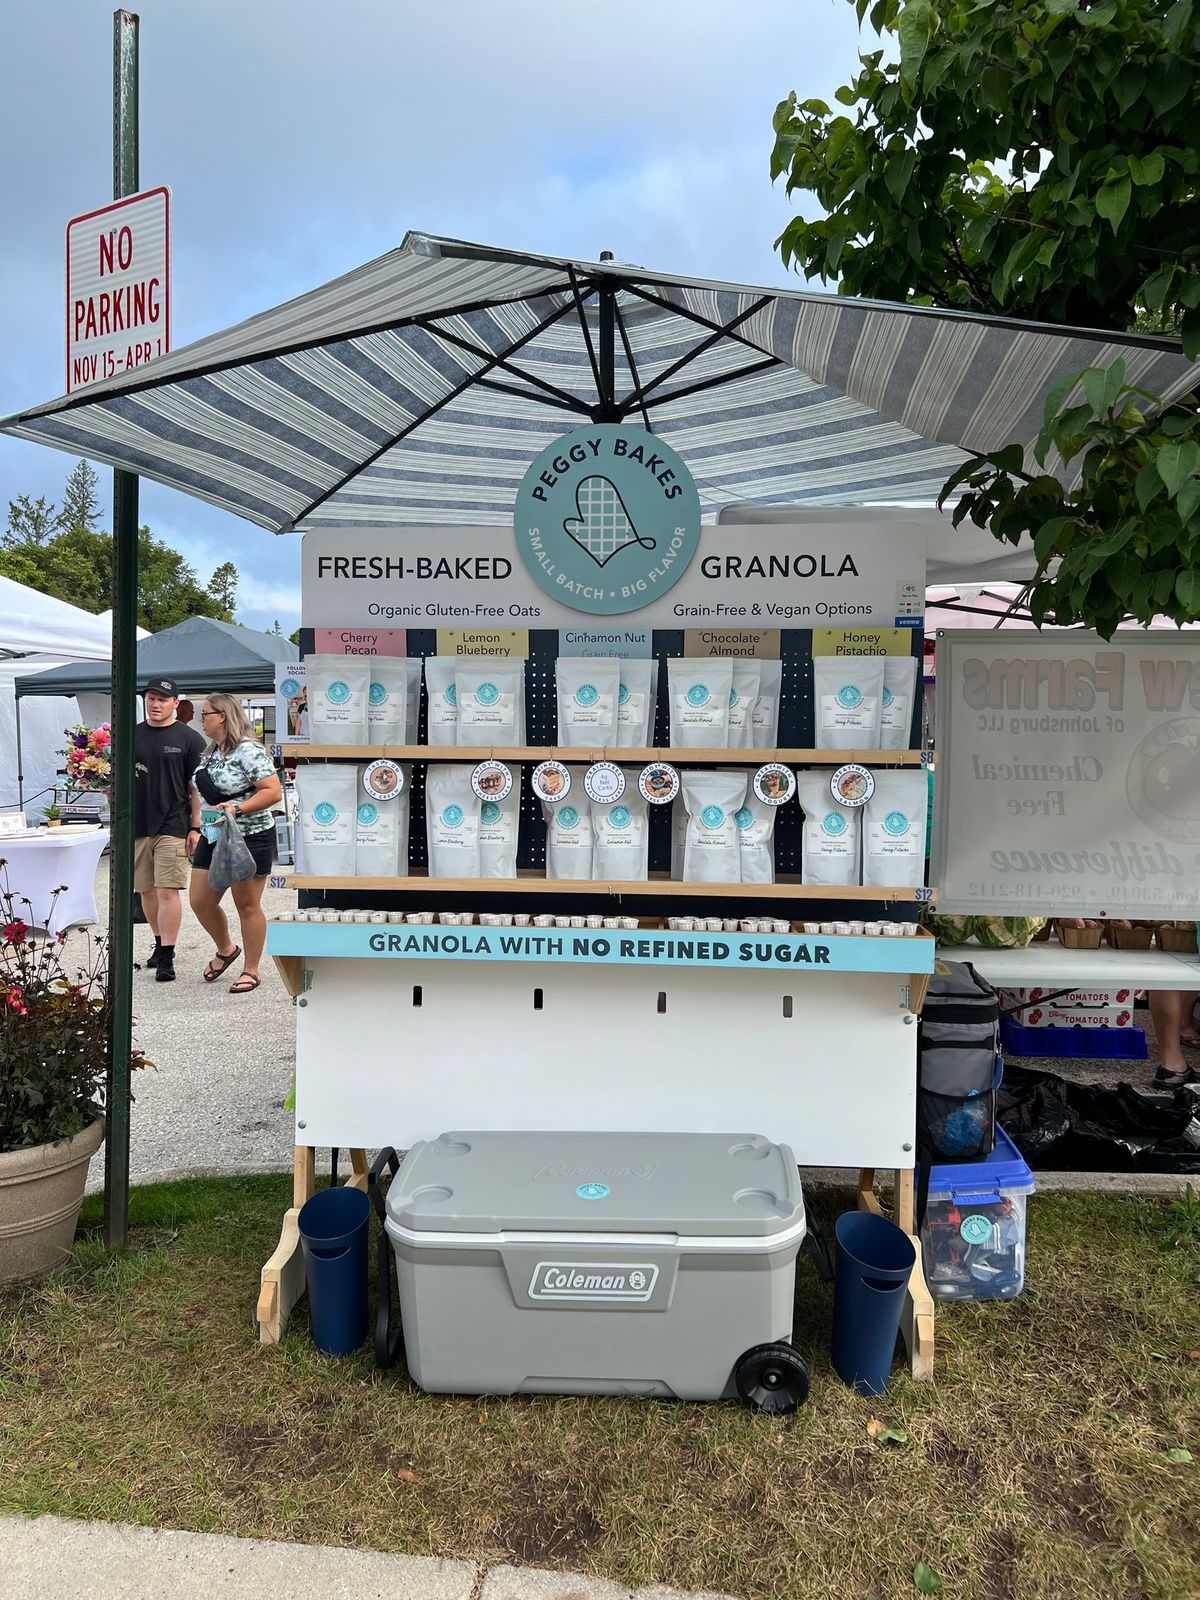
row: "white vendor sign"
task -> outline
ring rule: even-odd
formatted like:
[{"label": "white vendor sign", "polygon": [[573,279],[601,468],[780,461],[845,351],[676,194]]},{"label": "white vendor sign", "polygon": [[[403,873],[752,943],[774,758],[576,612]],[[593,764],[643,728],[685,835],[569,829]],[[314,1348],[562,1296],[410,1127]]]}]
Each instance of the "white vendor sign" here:
[{"label": "white vendor sign", "polygon": [[939,730],[931,879],[939,885],[938,909],[951,913],[1187,918],[1200,915],[1200,638],[1189,633],[1119,634],[1109,643],[1088,632],[971,632],[940,633],[937,651]]},{"label": "white vendor sign", "polygon": [[129,372],[170,350],[170,191],[162,185],[69,220],[66,232],[66,392]]},{"label": "white vendor sign", "polygon": [[[661,594],[647,588],[645,578],[629,584],[630,602],[605,613],[611,621],[626,615],[640,628],[685,629],[717,624],[740,628],[808,628],[823,626],[921,627],[924,609],[925,533],[919,525],[900,520],[883,528],[876,522],[757,526],[705,525],[685,571]],[[565,585],[560,599],[532,581],[510,526],[436,527],[393,529],[343,528],[305,532],[302,556],[302,625],[313,628],[489,626],[567,629],[589,616],[591,629],[602,627],[591,605]],[[618,584],[649,558],[633,542],[604,559],[603,583]]]}]

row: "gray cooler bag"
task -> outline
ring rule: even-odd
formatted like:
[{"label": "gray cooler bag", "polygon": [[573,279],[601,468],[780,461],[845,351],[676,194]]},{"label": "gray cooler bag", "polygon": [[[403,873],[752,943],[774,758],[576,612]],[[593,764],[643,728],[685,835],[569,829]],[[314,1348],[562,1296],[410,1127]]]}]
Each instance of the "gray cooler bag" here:
[{"label": "gray cooler bag", "polygon": [[999,1043],[999,1005],[994,991],[970,964],[937,961],[920,1019],[917,1126],[917,1152],[922,1161],[943,1164],[985,1159],[994,1149],[995,1101],[1002,1065]]},{"label": "gray cooler bag", "polygon": [[[380,1240],[380,1318],[376,1339],[377,1358],[385,1365],[398,1353],[399,1339],[390,1329],[390,1275],[386,1240],[394,1253],[406,1363],[413,1381],[432,1392],[484,1393],[641,1394],[707,1400],[737,1396],[758,1410],[792,1411],[808,1393],[808,1368],[787,1341],[792,1328],[795,1260],[807,1230],[799,1176],[791,1149],[751,1134],[470,1132],[417,1143],[400,1165],[393,1151],[383,1151],[371,1174],[372,1199],[386,1229]],[[384,1208],[378,1182],[386,1165],[394,1173]]]}]

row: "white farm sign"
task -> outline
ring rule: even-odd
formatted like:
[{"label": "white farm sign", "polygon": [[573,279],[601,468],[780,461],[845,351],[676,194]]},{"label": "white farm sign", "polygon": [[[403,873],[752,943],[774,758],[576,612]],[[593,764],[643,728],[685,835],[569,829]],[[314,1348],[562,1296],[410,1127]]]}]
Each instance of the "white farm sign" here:
[{"label": "white farm sign", "polygon": [[942,632],[937,645],[938,735],[932,880],[939,885],[938,908],[951,913],[1193,918],[1200,914],[1200,634],[1164,629],[1150,633],[1120,632],[1109,642],[1085,632],[1013,630]]}]

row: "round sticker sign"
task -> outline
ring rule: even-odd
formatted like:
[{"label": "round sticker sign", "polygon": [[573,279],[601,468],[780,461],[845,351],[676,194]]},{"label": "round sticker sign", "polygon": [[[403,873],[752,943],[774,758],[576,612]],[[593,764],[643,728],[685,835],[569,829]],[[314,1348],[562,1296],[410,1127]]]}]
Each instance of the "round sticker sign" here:
[{"label": "round sticker sign", "polygon": [[598,804],[609,804],[621,799],[625,791],[626,783],[625,774],[619,766],[611,762],[603,761],[595,763],[588,768],[584,777],[584,789],[589,798]]},{"label": "round sticker sign", "polygon": [[571,776],[566,766],[556,760],[548,760],[535,767],[531,776],[531,785],[534,795],[547,803],[554,804],[564,800],[571,788]]},{"label": "round sticker sign", "polygon": [[388,759],[380,759],[371,763],[365,768],[362,778],[362,788],[375,801],[384,801],[394,799],[402,793],[404,788],[404,775],[402,767],[397,763]]},{"label": "round sticker sign", "polygon": [[638,787],[642,795],[650,804],[659,805],[670,803],[678,793],[680,788],[680,779],[677,770],[671,765],[661,762],[653,762],[644,767],[640,773]]},{"label": "round sticker sign", "polygon": [[830,793],[839,804],[852,809],[864,806],[871,798],[875,789],[875,780],[869,769],[851,762],[836,769],[830,779]]},{"label": "round sticker sign", "polygon": [[483,800],[499,801],[505,798],[513,787],[513,778],[511,770],[505,763],[494,759],[489,759],[479,763],[472,771],[471,786],[475,794]]},{"label": "round sticker sign", "polygon": [[516,497],[514,529],[519,556],[538,588],[571,609],[596,615],[611,615],[640,609],[671,588],[683,575],[697,551],[700,535],[700,499],[689,469],[675,451],[644,429],[618,424],[596,424],[558,438],[543,450],[528,468]]},{"label": "round sticker sign", "polygon": [[783,805],[792,798],[796,789],[796,778],[791,769],[780,763],[773,762],[765,764],[756,771],[752,780],[753,792],[762,803],[772,806]]}]

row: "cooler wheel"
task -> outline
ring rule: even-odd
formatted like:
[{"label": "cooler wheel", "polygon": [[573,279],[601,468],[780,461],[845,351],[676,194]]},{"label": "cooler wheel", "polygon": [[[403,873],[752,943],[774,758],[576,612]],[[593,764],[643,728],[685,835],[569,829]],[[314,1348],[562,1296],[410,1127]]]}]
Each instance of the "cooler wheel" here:
[{"label": "cooler wheel", "polygon": [[741,1356],[734,1369],[734,1381],[739,1399],[752,1411],[770,1415],[785,1415],[795,1411],[807,1398],[810,1387],[810,1369],[803,1357],[790,1345],[784,1342],[773,1342],[753,1347]]}]

